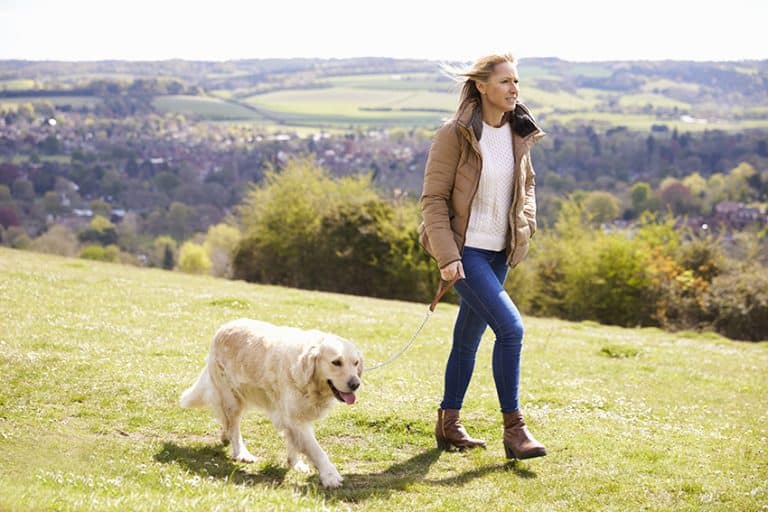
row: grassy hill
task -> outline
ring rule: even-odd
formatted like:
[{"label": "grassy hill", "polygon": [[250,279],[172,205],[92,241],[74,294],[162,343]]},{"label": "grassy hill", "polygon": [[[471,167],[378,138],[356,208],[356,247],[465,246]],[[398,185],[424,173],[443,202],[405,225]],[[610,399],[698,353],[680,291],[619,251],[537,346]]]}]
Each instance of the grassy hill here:
[{"label": "grassy hill", "polygon": [[501,422],[490,370],[491,333],[483,342],[463,413],[472,434],[488,439],[488,450],[465,453],[437,452],[432,431],[456,306],[442,303],[412,348],[393,364],[366,374],[357,405],[336,407],[316,428],[318,438],[346,480],[337,492],[320,489],[317,476],[285,471],[282,443],[269,422],[255,411],[244,419],[244,438],[260,461],[250,466],[232,462],[217,440],[217,427],[208,411],[179,409],[176,398],[200,372],[213,331],[226,320],[247,316],[300,327],[324,329],[355,340],[369,366],[387,358],[409,338],[425,314],[426,305],[304,291],[0,249],[0,510],[553,510],[764,510],[768,504],[768,410],[768,345],[732,342],[719,337],[527,318],[521,398],[533,432],[550,449],[547,458],[506,464],[501,441]]}]

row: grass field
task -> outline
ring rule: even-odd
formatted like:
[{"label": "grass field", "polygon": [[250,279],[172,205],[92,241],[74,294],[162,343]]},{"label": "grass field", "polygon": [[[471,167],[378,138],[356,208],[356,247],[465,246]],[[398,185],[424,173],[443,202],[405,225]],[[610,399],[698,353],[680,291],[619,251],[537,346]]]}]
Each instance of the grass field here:
[{"label": "grass field", "polygon": [[101,102],[101,99],[93,96],[22,96],[24,97],[0,98],[0,109],[6,109],[15,110],[20,105],[26,103],[49,103],[57,107],[66,106],[73,108],[79,108],[85,106],[91,107]]},{"label": "grass field", "polygon": [[199,374],[214,330],[226,320],[247,316],[300,327],[325,329],[354,340],[370,366],[390,356],[409,338],[425,314],[427,305],[305,291],[0,249],[0,510],[223,510],[453,510],[572,511],[576,510],[763,511],[768,507],[768,344],[732,342],[714,335],[672,334],[653,329],[626,329],[527,317],[521,399],[534,435],[548,447],[549,456],[525,462],[505,462],[501,438],[501,421],[489,366],[493,336],[485,337],[463,412],[470,433],[488,439],[488,450],[446,454],[435,449],[432,430],[456,306],[441,303],[412,348],[393,364],[366,374],[355,406],[337,405],[316,427],[317,437],[345,478],[344,487],[332,492],[320,488],[317,475],[285,471],[282,442],[266,419],[254,411],[244,419],[244,438],[260,461],[250,465],[234,463],[217,440],[217,427],[208,411],[179,409],[177,397]]},{"label": "grass field", "polygon": [[[379,74],[336,76],[318,79],[328,87],[282,90],[249,96],[246,91],[236,91],[241,108],[256,108],[269,124],[286,127],[295,126],[332,128],[349,127],[379,127],[385,125],[436,127],[451,114],[457,105],[459,89],[437,73],[412,73],[403,75]],[[624,126],[634,130],[647,131],[654,125],[663,124],[683,132],[713,129],[731,130],[768,127],[768,118],[759,112],[750,119],[711,120],[706,124],[686,123],[678,119],[659,119],[655,115],[631,111],[648,106],[666,109],[678,108],[680,112],[696,112],[696,106],[662,94],[665,89],[695,89],[694,85],[663,80],[649,81],[641,91],[633,94],[587,88],[571,88],[562,76],[553,76],[544,68],[534,66],[523,70],[521,97],[535,112],[549,123],[556,122],[568,124],[597,122],[607,127]],[[584,65],[568,72],[602,77],[606,69]],[[197,109],[196,114],[215,119],[217,104],[208,103],[209,110]],[[184,111],[190,107],[172,101],[163,104],[165,111]],[[600,110],[611,101],[628,111],[620,113]],[[218,90],[214,92],[219,98],[235,97],[235,91]],[[549,85],[538,85],[539,80],[549,81]],[[230,102],[226,108],[230,110],[237,107]]]},{"label": "grass field", "polygon": [[159,96],[154,100],[153,105],[160,113],[173,113],[190,114],[202,117],[209,120],[246,120],[259,121],[264,119],[260,114],[243,106],[229,102],[219,98],[177,95]]}]

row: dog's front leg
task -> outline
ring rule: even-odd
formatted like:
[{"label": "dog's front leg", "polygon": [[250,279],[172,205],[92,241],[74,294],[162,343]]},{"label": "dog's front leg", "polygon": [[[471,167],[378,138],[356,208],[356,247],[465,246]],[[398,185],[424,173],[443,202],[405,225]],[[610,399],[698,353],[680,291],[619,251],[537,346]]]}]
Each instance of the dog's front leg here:
[{"label": "dog's front leg", "polygon": [[342,485],[343,479],[315,438],[312,425],[308,423],[303,423],[292,426],[288,428],[287,433],[291,438],[296,448],[305,454],[318,470],[322,485],[327,488],[337,488]]},{"label": "dog's front leg", "polygon": [[287,460],[289,468],[297,470],[301,472],[308,472],[309,468],[301,459],[301,453],[297,446],[297,441],[295,441],[292,431],[283,429],[285,430],[283,432],[287,450]]}]

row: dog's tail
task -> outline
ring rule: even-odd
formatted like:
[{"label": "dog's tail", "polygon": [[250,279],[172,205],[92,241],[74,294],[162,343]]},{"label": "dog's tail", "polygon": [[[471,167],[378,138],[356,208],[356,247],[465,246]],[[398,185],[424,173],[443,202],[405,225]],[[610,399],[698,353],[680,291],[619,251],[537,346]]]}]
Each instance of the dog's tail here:
[{"label": "dog's tail", "polygon": [[196,382],[192,386],[182,393],[179,403],[181,407],[185,408],[198,407],[203,407],[209,404],[207,396],[212,387],[208,370],[208,366],[206,365],[200,374]]}]

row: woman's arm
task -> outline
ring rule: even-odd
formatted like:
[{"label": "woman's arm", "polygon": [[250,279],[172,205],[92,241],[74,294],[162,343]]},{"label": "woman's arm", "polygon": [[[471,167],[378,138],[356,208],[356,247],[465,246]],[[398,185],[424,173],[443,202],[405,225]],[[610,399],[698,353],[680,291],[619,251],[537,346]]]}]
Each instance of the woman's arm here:
[{"label": "woman's arm", "polygon": [[460,251],[456,244],[450,222],[449,205],[460,155],[460,139],[455,123],[446,123],[435,134],[428,156],[425,171],[423,190],[420,203],[426,232],[432,252],[440,268],[460,259]]},{"label": "woman's arm", "polygon": [[526,153],[525,164],[523,171],[526,177],[525,182],[525,199],[523,208],[523,212],[528,222],[530,229],[530,234],[532,237],[537,228],[537,223],[536,216],[537,210],[535,190],[535,172],[531,162],[530,151]]}]

